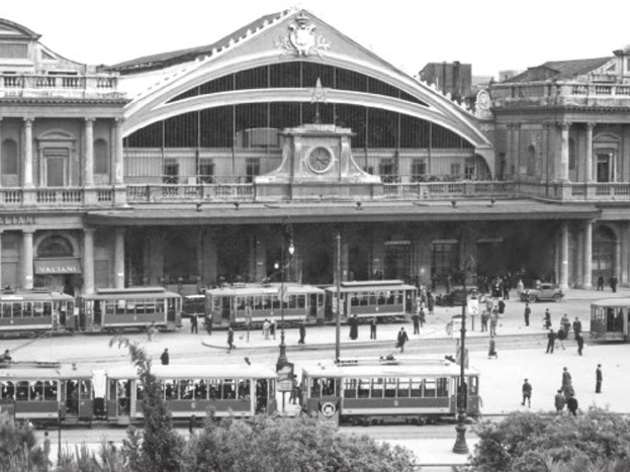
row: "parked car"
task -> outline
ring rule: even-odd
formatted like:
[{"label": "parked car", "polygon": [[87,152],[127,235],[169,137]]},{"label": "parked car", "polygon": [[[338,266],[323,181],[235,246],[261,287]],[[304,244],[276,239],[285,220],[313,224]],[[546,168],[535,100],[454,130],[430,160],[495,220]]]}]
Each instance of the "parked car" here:
[{"label": "parked car", "polygon": [[535,288],[527,289],[522,292],[520,297],[523,302],[529,302],[531,303],[539,301],[551,301],[560,302],[565,296],[561,289],[551,283],[541,283]]},{"label": "parked car", "polygon": [[[463,286],[454,286],[449,293],[437,295],[435,303],[440,306],[461,306],[464,301],[464,290]],[[467,286],[466,290],[469,299],[472,295],[479,297],[479,291],[477,287],[473,286]]]}]

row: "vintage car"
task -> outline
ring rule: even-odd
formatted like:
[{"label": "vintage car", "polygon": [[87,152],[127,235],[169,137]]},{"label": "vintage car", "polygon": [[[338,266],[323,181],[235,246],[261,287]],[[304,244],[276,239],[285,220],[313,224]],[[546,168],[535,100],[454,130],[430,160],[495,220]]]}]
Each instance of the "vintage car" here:
[{"label": "vintage car", "polygon": [[520,293],[520,297],[523,302],[529,302],[531,303],[539,301],[551,301],[560,302],[565,296],[561,289],[551,283],[541,283],[534,288],[527,289]]},{"label": "vintage car", "polygon": [[[463,286],[454,286],[450,292],[445,294],[437,295],[435,303],[439,306],[461,306],[464,301],[464,290]],[[472,296],[479,296],[479,292],[477,287],[473,286],[467,286],[466,290],[469,299]]]}]

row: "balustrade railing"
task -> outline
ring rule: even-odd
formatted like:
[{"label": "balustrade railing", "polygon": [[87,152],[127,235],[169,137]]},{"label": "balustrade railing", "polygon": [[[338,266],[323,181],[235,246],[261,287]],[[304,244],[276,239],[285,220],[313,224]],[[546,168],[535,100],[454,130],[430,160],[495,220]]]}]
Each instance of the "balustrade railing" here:
[{"label": "balustrade railing", "polygon": [[46,95],[75,96],[79,94],[83,96],[98,95],[111,97],[112,93],[116,98],[124,95],[117,91],[118,81],[117,75],[55,75],[33,74],[0,74],[0,95],[15,96],[29,96]]}]

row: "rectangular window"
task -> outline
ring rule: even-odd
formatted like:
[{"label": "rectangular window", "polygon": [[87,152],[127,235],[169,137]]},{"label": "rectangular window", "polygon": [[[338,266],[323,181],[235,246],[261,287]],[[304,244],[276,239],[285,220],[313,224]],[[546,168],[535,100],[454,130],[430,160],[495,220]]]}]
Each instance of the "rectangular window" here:
[{"label": "rectangular window", "polygon": [[475,176],[475,167],[474,160],[469,158],[467,158],[465,164],[464,179],[469,180],[473,180]]},{"label": "rectangular window", "polygon": [[437,388],[436,385],[436,380],[434,379],[429,378],[424,380],[424,397],[436,397]]},{"label": "rectangular window", "polygon": [[383,397],[384,385],[384,379],[382,378],[374,378],[372,384],[372,392],[371,397],[374,398],[381,398]]},{"label": "rectangular window", "polygon": [[171,159],[167,159],[164,163],[164,168],[163,183],[168,184],[177,184],[179,181],[179,165],[176,161]]},{"label": "rectangular window", "polygon": [[246,183],[253,183],[254,177],[260,175],[260,158],[247,158],[246,165]]},{"label": "rectangular window", "polygon": [[344,381],[344,398],[353,399],[357,397],[357,380],[355,379],[348,379],[347,377]]},{"label": "rectangular window", "polygon": [[28,45],[25,43],[16,44],[6,43],[4,44],[0,44],[0,57],[8,59],[26,59],[28,56]]},{"label": "rectangular window", "polygon": [[385,391],[384,396],[387,398],[391,398],[396,397],[397,379],[395,378],[387,378],[385,381]]},{"label": "rectangular window", "polygon": [[426,178],[427,170],[427,166],[426,162],[422,159],[414,159],[411,166],[411,182],[423,182]]},{"label": "rectangular window", "polygon": [[359,398],[366,398],[370,397],[370,388],[371,380],[368,378],[362,378],[358,380],[358,387],[357,389]]},{"label": "rectangular window", "polygon": [[398,397],[409,397],[410,395],[410,380],[406,378],[400,378],[402,379],[398,379]]},{"label": "rectangular window", "polygon": [[462,176],[461,175],[461,163],[454,163],[452,164],[451,165],[451,176],[456,177]]},{"label": "rectangular window", "polygon": [[381,159],[379,166],[379,173],[381,177],[381,181],[384,183],[391,183],[396,182],[395,167],[392,159],[388,158]]},{"label": "rectangular window", "polygon": [[199,168],[199,179],[200,183],[210,184],[214,183],[214,178],[215,168],[214,164],[212,160],[204,159],[200,161]]}]

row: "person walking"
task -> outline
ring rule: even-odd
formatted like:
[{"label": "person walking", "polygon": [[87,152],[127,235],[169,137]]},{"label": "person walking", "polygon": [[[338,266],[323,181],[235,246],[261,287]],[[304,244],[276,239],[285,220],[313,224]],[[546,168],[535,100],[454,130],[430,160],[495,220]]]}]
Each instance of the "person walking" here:
[{"label": "person walking", "polygon": [[490,314],[488,310],[483,310],[481,316],[481,332],[485,332],[488,331],[488,321],[490,317]]},{"label": "person walking", "polygon": [[434,293],[429,291],[428,293],[427,291],[427,306],[429,315],[433,315],[434,311],[435,299]]},{"label": "person walking", "polygon": [[578,340],[578,336],[581,335],[582,330],[582,326],[581,322],[578,317],[576,317],[572,325],[574,334],[576,341]]},{"label": "person walking", "polygon": [[597,291],[603,291],[604,289],[604,278],[602,273],[599,273],[597,280]]},{"label": "person walking", "polygon": [[191,334],[193,333],[197,334],[198,332],[198,323],[197,316],[196,314],[192,314],[191,317]]},{"label": "person walking", "polygon": [[194,434],[194,431],[196,423],[196,417],[194,414],[190,416],[189,421],[188,429],[191,436]]},{"label": "person walking", "polygon": [[404,352],[404,348],[405,344],[408,340],[408,336],[404,328],[405,327],[402,327],[399,332],[397,336],[397,342],[396,347],[399,348],[401,353]]},{"label": "person walking", "polygon": [[603,380],[603,375],[601,367],[601,364],[598,364],[596,370],[596,383],[595,392],[597,393],[601,393],[601,388]]},{"label": "person walking", "polygon": [[525,306],[524,313],[524,317],[525,325],[528,326],[529,326],[529,322],[531,313],[531,309],[528,302],[527,301]]},{"label": "person walking", "polygon": [[350,331],[349,336],[351,340],[356,340],[358,337],[358,319],[356,314],[353,314],[349,321],[350,327]]},{"label": "person walking", "polygon": [[565,351],[564,341],[567,337],[567,333],[565,328],[566,327],[562,326],[558,329],[557,334],[557,339],[563,351],[564,349]]},{"label": "person walking", "polygon": [[212,314],[208,314],[210,315],[204,316],[204,318],[206,330],[209,336],[213,335],[212,334],[212,325],[213,321],[212,318]]},{"label": "person walking", "polygon": [[501,315],[503,315],[505,311],[506,305],[506,304],[503,299],[499,299],[498,304],[498,313]]},{"label": "person walking", "polygon": [[548,308],[545,310],[544,319],[544,325],[545,329],[550,329],[552,324],[551,321],[551,316],[550,311]]},{"label": "person walking", "polygon": [[522,386],[522,401],[521,405],[524,406],[527,401],[527,407],[531,407],[531,401],[532,387],[530,383],[529,384],[528,379],[524,379],[524,382]]},{"label": "person walking", "polygon": [[577,416],[578,403],[577,399],[573,396],[569,396],[566,402],[568,410],[573,416]]},{"label": "person walking", "polygon": [[46,471],[48,471],[48,467],[53,463],[50,460],[51,446],[51,442],[49,436],[49,432],[45,430],[43,446],[43,451],[45,459]]},{"label": "person walking", "polygon": [[568,336],[570,332],[571,327],[571,323],[566,313],[562,316],[560,323],[561,327],[563,327],[568,339]]},{"label": "person walking", "polygon": [[270,325],[271,325],[268,319],[265,319],[263,323],[262,329],[265,341],[270,339]]},{"label": "person walking", "polygon": [[497,335],[496,329],[498,324],[499,312],[501,311],[494,308],[490,317],[490,336],[492,337]]},{"label": "person walking", "polygon": [[553,330],[553,329],[550,328],[548,333],[547,335],[548,341],[546,350],[546,354],[550,354],[549,353],[553,354],[554,350],[556,335]]},{"label": "person walking", "polygon": [[556,410],[557,413],[560,414],[562,413],[565,405],[565,398],[563,394],[562,393],[562,389],[559,389],[556,394],[554,399],[554,403]]},{"label": "person walking", "polygon": [[[416,313],[412,315],[413,329],[414,329],[413,334],[415,335],[419,335],[420,333],[420,317],[419,313]],[[422,309],[419,310],[422,311]]]},{"label": "person walking", "polygon": [[564,366],[562,374],[562,383],[561,388],[564,394],[567,399],[575,394],[572,385],[572,377],[566,366],[565,368]]},{"label": "person walking", "polygon": [[613,293],[616,293],[618,282],[618,278],[613,274],[609,281],[611,289]]},{"label": "person walking", "polygon": [[305,322],[303,321],[302,321],[299,326],[299,333],[300,337],[298,343],[299,344],[305,344],[306,326]]},{"label": "person walking", "polygon": [[269,330],[269,334],[272,339],[273,337],[273,340],[276,340],[276,332],[277,324],[275,318],[272,318],[270,321]]},{"label": "person walking", "polygon": [[370,321],[370,337],[371,341],[373,339],[375,340],[377,337],[377,319],[376,317],[372,317]]},{"label": "person walking", "polygon": [[523,281],[521,280],[523,279],[519,279],[517,285],[517,292],[518,298],[520,301],[521,295],[524,291],[525,290]]},{"label": "person walking", "polygon": [[226,352],[230,353],[232,349],[236,348],[233,343],[234,341],[234,333],[232,327],[228,327],[227,337],[228,351]]},{"label": "person walking", "polygon": [[491,336],[489,343],[488,359],[493,358],[498,359],[498,354],[496,350],[496,343],[493,336]]},{"label": "person walking", "polygon": [[169,365],[170,361],[170,356],[168,350],[168,348],[165,348],[160,358],[161,360],[161,364],[164,365]]},{"label": "person walking", "polygon": [[578,353],[581,357],[583,353],[584,343],[584,339],[582,335],[581,334],[577,336],[576,335],[577,349]]}]

